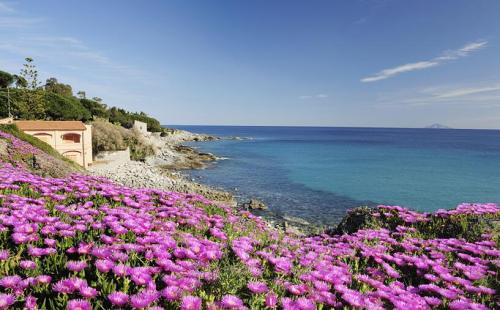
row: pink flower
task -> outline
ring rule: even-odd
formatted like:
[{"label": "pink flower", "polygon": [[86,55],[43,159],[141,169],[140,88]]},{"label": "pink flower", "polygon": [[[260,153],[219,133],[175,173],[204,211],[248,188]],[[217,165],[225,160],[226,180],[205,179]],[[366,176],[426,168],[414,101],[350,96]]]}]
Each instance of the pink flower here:
[{"label": "pink flower", "polygon": [[108,299],[113,305],[118,306],[123,306],[127,304],[129,300],[129,296],[125,293],[121,292],[114,292],[108,295]]},{"label": "pink flower", "polygon": [[84,261],[68,261],[66,264],[66,268],[71,271],[76,272],[77,272],[81,271],[87,267],[87,263]]},{"label": "pink flower", "polygon": [[224,295],[221,301],[221,306],[224,308],[230,309],[234,309],[239,308],[243,306],[243,303],[241,299],[236,296],[232,295]]},{"label": "pink flower", "polygon": [[10,306],[15,303],[15,298],[13,295],[9,294],[0,294],[0,309],[8,309],[9,307]]},{"label": "pink flower", "polygon": [[92,308],[90,302],[89,302],[85,300],[78,299],[74,300],[71,300],[69,301],[67,306],[67,310],[91,310]]},{"label": "pink flower", "polygon": [[1,279],[0,280],[0,286],[5,287],[3,288],[8,288],[12,289],[16,287],[22,280],[22,279],[20,276],[16,275],[12,276],[6,276]]},{"label": "pink flower", "polygon": [[202,307],[202,300],[198,297],[190,296],[186,296],[182,298],[181,306],[181,310],[200,310]]},{"label": "pink flower", "polygon": [[264,293],[268,291],[268,287],[266,283],[262,282],[251,282],[247,284],[248,289],[254,293],[257,294]]},{"label": "pink flower", "polygon": [[30,260],[24,260],[20,261],[20,264],[19,264],[22,269],[31,270],[33,270],[37,268],[37,264],[34,262]]},{"label": "pink flower", "polygon": [[277,304],[278,300],[278,299],[277,295],[271,292],[266,295],[265,302],[267,307],[271,308],[275,308]]},{"label": "pink flower", "polygon": [[39,284],[49,284],[51,282],[52,278],[51,276],[47,275],[40,275],[35,278],[36,283]]},{"label": "pink flower", "polygon": [[295,303],[299,310],[315,310],[316,308],[316,303],[313,301],[304,297],[300,297],[302,298],[298,298]]},{"label": "pink flower", "polygon": [[96,296],[97,296],[98,293],[97,290],[91,287],[84,287],[80,289],[80,293],[83,297],[88,298],[92,298]]},{"label": "pink flower", "polygon": [[30,310],[36,310],[37,308],[37,298],[30,295],[25,298],[25,309]]},{"label": "pink flower", "polygon": [[182,292],[181,291],[179,287],[175,286],[167,286],[162,292],[162,296],[166,299],[170,301],[178,300],[180,297]]}]

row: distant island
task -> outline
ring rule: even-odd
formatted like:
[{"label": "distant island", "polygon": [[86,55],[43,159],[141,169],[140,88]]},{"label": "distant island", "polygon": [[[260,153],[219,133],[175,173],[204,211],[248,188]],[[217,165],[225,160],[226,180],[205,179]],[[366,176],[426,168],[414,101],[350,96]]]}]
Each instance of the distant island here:
[{"label": "distant island", "polygon": [[448,127],[448,126],[437,123],[434,123],[434,124],[427,126],[424,128],[431,129],[451,129],[451,127]]}]

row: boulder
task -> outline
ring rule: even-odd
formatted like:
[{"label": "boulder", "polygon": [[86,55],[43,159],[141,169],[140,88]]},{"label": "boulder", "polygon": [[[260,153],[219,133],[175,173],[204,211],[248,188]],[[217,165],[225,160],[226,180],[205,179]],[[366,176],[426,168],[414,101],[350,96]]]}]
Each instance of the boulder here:
[{"label": "boulder", "polygon": [[268,209],[266,205],[261,201],[256,199],[250,199],[250,201],[242,204],[242,207],[251,210],[266,210]]}]

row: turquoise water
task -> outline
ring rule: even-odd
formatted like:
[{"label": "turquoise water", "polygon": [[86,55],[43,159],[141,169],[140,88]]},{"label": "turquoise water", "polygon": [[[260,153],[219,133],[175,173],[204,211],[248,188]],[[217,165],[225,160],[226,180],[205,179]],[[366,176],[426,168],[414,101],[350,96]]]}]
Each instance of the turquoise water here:
[{"label": "turquoise water", "polygon": [[296,216],[324,224],[334,223],[345,214],[346,209],[362,205],[390,204],[403,206],[422,211],[431,211],[441,208],[452,208],[462,202],[500,202],[500,131],[484,130],[387,129],[379,128],[324,128],[302,127],[247,127],[225,126],[176,126],[182,129],[221,136],[236,136],[253,138],[249,140],[225,140],[214,142],[200,142],[193,145],[201,149],[229,159],[218,162],[206,170],[190,171],[191,175],[202,182],[217,186],[234,192],[242,198],[256,197],[267,203],[272,211],[280,215]]}]

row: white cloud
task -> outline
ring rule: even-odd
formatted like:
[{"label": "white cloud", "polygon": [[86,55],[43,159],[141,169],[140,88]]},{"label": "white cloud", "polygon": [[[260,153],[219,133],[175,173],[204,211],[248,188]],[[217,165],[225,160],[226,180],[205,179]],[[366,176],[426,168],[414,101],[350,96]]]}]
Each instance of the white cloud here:
[{"label": "white cloud", "polygon": [[386,79],[403,73],[414,71],[421,70],[433,67],[438,66],[446,62],[468,56],[471,53],[483,48],[487,45],[488,41],[479,41],[467,44],[461,48],[456,50],[452,50],[443,52],[442,55],[429,60],[410,63],[382,70],[375,74],[361,79],[361,82],[373,82]]},{"label": "white cloud", "polygon": [[495,92],[500,91],[500,84],[497,85],[485,86],[476,87],[472,88],[459,88],[450,90],[435,94],[435,97],[443,99],[444,98],[451,98],[464,97],[472,95],[487,93]]},{"label": "white cloud", "polygon": [[311,95],[305,95],[299,96],[299,99],[305,100],[314,99],[324,99],[330,97],[326,94],[319,93],[321,94]]},{"label": "white cloud", "polygon": [[44,21],[44,19],[42,18],[34,18],[14,17],[0,17],[0,28],[26,28],[40,23]]},{"label": "white cloud", "polygon": [[468,104],[478,106],[500,106],[500,81],[477,83],[470,85],[436,87],[407,91],[400,93],[394,94],[384,98],[380,98],[379,102],[385,105],[397,105],[424,106],[441,104],[454,105],[466,105]]}]

